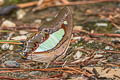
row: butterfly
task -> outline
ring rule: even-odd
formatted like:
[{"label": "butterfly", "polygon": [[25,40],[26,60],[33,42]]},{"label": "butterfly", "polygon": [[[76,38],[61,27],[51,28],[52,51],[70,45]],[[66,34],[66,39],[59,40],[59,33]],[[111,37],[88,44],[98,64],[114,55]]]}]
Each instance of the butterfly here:
[{"label": "butterfly", "polygon": [[49,65],[52,61],[57,60],[59,60],[63,58],[65,55],[70,43],[72,35],[73,25],[72,15],[71,11],[69,7],[63,7],[65,8],[61,9],[57,16],[52,20],[48,22],[43,23],[38,29],[38,32],[37,33],[33,33],[24,43],[24,47],[25,46],[22,53],[20,53],[23,58],[28,59],[35,61],[48,63]]}]

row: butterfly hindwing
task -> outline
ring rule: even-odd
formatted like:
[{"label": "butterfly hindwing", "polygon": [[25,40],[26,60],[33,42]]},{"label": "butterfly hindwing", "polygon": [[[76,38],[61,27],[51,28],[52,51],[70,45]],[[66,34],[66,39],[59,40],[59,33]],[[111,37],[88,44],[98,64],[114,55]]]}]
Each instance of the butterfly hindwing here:
[{"label": "butterfly hindwing", "polygon": [[58,44],[59,44],[59,43],[62,39],[64,35],[65,34],[63,29],[61,29],[57,31],[51,34],[50,34],[49,38],[45,41],[43,43],[39,44],[39,47],[34,51],[36,52],[40,52],[47,51],[53,48]]}]

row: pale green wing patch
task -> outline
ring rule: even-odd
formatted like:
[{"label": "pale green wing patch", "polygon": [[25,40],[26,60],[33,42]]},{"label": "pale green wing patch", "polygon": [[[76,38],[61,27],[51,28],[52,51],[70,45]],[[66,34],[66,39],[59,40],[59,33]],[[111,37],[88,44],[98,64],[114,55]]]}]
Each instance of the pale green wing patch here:
[{"label": "pale green wing patch", "polygon": [[64,35],[65,34],[64,29],[59,29],[59,30],[51,34],[50,35],[48,39],[44,42],[38,45],[40,46],[34,51],[36,52],[40,52],[47,51],[53,48],[58,44],[59,44],[60,40],[62,40],[62,39]]}]

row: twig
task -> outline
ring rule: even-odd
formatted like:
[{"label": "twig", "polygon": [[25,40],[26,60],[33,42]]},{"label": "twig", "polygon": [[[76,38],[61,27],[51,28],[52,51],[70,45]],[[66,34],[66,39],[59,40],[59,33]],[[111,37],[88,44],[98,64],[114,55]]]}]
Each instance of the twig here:
[{"label": "twig", "polygon": [[90,33],[87,35],[94,36],[100,36],[113,37],[120,37],[120,34],[110,34],[98,33]]},{"label": "twig", "polygon": [[48,8],[48,7],[61,6],[74,5],[78,5],[91,4],[99,3],[106,2],[120,2],[120,0],[96,0],[92,1],[82,1],[70,2],[68,1],[67,3],[55,4],[48,3],[44,4],[41,5],[43,6],[39,8],[41,9]]},{"label": "twig", "polygon": [[116,24],[112,22],[111,22],[116,28],[120,30],[120,26],[119,26]]},{"label": "twig", "polygon": [[120,67],[120,65],[112,64],[108,63],[104,63],[105,65],[115,67]]},{"label": "twig", "polygon": [[21,41],[9,40],[10,41],[6,40],[0,40],[0,43],[4,43],[13,44],[18,44],[19,45],[24,43],[19,42]]},{"label": "twig", "polygon": [[74,68],[66,66],[65,67],[65,68],[75,71],[88,77],[90,77],[94,75],[89,73],[88,72],[84,72],[80,69],[78,70]]},{"label": "twig", "polygon": [[[5,79],[10,80],[22,80],[18,78],[11,78],[7,76],[0,76],[0,79],[2,80],[3,79],[7,80]],[[26,80],[30,80],[28,79],[23,79]]]}]

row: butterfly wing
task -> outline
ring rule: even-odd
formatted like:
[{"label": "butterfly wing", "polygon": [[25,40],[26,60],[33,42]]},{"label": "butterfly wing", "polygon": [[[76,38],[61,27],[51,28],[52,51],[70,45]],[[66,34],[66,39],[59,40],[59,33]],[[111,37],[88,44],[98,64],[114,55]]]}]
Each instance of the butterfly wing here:
[{"label": "butterfly wing", "polygon": [[[24,56],[28,56],[25,58],[30,59],[35,61],[44,62],[48,62],[46,63],[50,62],[55,59],[61,59],[65,54],[70,43],[73,27],[73,24],[71,12],[69,8],[67,7],[63,8],[59,13],[58,16],[47,24],[43,24],[41,29],[41,26],[38,30],[40,31],[39,32],[32,36],[31,37],[31,38],[26,41],[26,45],[25,49],[23,53]],[[47,34],[44,34],[44,36],[43,36],[43,32],[46,30],[48,30]],[[35,45],[35,47],[34,48],[30,48],[33,47],[29,45]],[[42,33],[40,33],[41,31]],[[33,52],[30,52],[31,51]]]}]

